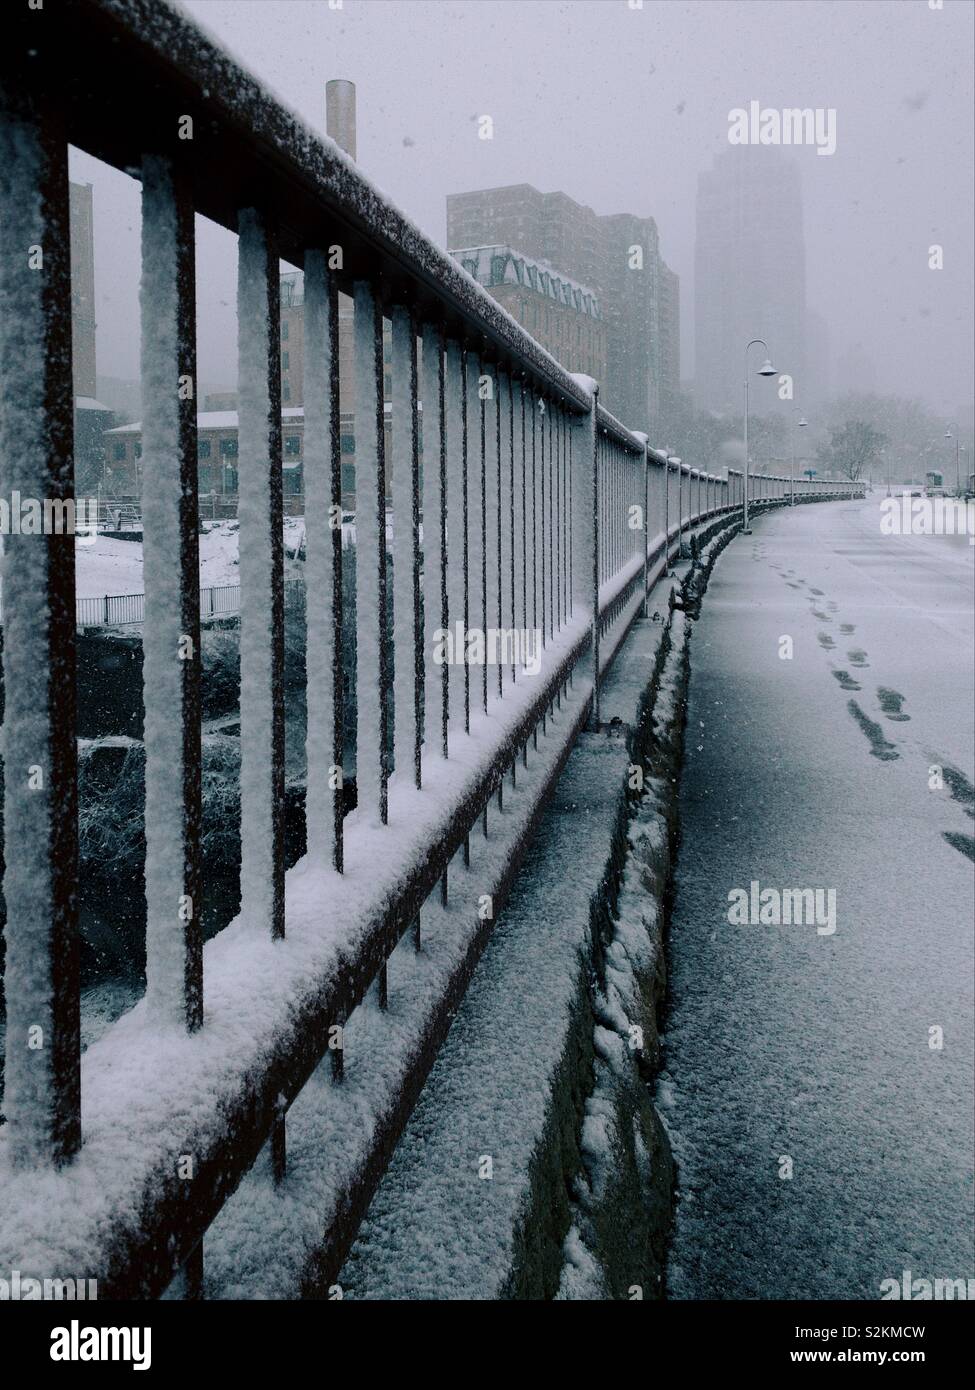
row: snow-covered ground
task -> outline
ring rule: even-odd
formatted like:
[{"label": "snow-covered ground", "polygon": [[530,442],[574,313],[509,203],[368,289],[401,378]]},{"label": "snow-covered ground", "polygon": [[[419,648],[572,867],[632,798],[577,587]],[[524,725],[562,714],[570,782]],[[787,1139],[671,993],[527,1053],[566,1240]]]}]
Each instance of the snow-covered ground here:
[{"label": "snow-covered ground", "polygon": [[[734,540],[717,565],[692,641],[686,763],[681,795],[682,841],[671,943],[672,1001],[659,1099],[680,1167],[680,1193],[669,1277],[671,1298],[879,1298],[884,1279],[972,1277],[973,809],[973,550],[964,538],[883,536],[877,495],[863,502],[798,508],[755,520],[753,537]],[[728,893],[754,880],[764,887],[836,889],[836,931],[819,933],[815,926],[729,925]],[[783,636],[794,641],[792,660],[780,657]]]}]

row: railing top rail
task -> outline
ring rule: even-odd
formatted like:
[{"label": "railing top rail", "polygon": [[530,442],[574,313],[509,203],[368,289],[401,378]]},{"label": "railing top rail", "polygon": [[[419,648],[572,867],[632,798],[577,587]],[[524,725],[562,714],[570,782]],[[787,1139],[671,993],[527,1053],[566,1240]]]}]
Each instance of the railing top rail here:
[{"label": "railing top rail", "polygon": [[[350,294],[356,278],[376,282],[385,308],[410,303],[429,322],[441,322],[448,337],[460,336],[486,358],[534,378],[537,385],[574,411],[589,411],[590,394],[495,301],[453,258],[434,244],[367,178],[332,140],[313,131],[189,18],[165,0],[61,0],[41,30],[26,6],[11,20],[4,51],[12,68],[44,69],[46,90],[64,113],[67,140],[120,170],[138,170],[147,151],[171,156],[178,172],[189,179],[195,211],[236,233],[240,209],[255,206],[275,213],[281,257],[300,266],[307,247],[341,245],[343,265],[334,274]],[[193,139],[179,139],[179,122],[186,114],[193,117]],[[97,58],[109,53],[112,81],[105,82]]]},{"label": "railing top rail", "polygon": [[599,403],[597,410],[597,420],[599,429],[619,443],[629,451],[642,456],[645,451],[645,436],[632,432]]}]

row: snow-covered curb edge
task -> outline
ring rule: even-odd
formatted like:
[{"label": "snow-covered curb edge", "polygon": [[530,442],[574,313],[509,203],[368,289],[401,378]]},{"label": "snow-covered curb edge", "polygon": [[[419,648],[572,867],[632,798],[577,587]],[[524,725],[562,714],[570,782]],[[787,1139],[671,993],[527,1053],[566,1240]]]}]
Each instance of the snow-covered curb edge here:
[{"label": "snow-covered curb edge", "polygon": [[659,1026],[666,990],[665,936],[672,865],[677,843],[677,799],[687,683],[689,625],[684,613],[675,607],[660,646],[654,673],[630,737],[631,768],[641,768],[642,784],[628,804],[619,892],[605,913],[593,993],[594,1086],[584,1105],[581,1140],[582,1165],[573,1185],[571,1224],[563,1246],[564,1260],[557,1299],[640,1299],[661,1297],[673,1195],[674,1167],[666,1131],[647,1090],[660,1064]]}]

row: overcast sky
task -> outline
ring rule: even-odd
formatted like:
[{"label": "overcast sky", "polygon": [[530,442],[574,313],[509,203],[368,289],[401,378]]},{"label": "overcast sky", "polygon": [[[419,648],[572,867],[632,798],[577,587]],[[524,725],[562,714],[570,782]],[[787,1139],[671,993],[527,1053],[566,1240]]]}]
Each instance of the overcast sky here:
[{"label": "overcast sky", "polygon": [[[875,365],[878,390],[920,396],[945,416],[971,418],[973,330],[973,15],[970,0],[946,0],[939,11],[924,0],[647,0],[636,10],[625,0],[343,0],[339,10],[324,0],[187,0],[185,8],[311,125],[324,127],[324,82],[331,77],[351,78],[358,87],[358,160],[364,171],[439,244],[444,244],[446,193],[525,181],[545,191],[560,189],[601,213],[627,211],[656,218],[663,257],[681,277],[684,378],[693,374],[693,268],[697,173],[727,144],[729,110],[756,100],[769,107],[835,107],[837,150],[831,157],[800,147],[804,188],[809,302],[829,323],[834,384],[838,357],[857,342]],[[138,375],[138,189],[131,181],[78,154],[71,175],[94,183],[99,372],[129,378]],[[200,378],[233,384],[235,347],[233,238],[213,228],[200,238]],[[492,115],[494,140],[479,140],[475,116]],[[943,244],[945,269],[928,269],[928,246]]]}]

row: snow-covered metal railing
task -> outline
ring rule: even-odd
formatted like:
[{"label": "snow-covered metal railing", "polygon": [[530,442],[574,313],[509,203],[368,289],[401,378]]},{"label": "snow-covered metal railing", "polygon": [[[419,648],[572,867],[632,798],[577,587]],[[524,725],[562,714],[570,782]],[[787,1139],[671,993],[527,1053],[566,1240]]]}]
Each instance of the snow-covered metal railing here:
[{"label": "snow-covered metal railing", "polygon": [[[405,939],[421,949],[420,910],[470,892],[471,837],[505,832],[504,797],[572,694],[503,864],[494,868],[491,915],[470,906],[471,935],[429,1005],[321,1236],[316,1278],[334,1276],[435,1055],[513,874],[528,831],[582,721],[598,721],[599,677],[688,526],[736,504],[735,484],[662,455],[600,408],[595,383],[568,374],[479,286],[403,217],[332,143],[309,132],[181,13],[160,0],[68,0],[10,14],[0,68],[2,462],[4,487],[30,497],[67,497],[73,488],[67,141],[141,178],[147,996],[81,1058],[79,1021],[74,549],[69,537],[11,537],[5,545],[6,1123],[0,1131],[0,1265],[43,1274],[86,1267],[107,1294],[159,1294],[182,1267],[191,1293],[202,1287],[202,1237],[265,1145],[275,1182],[287,1182],[287,1110],[325,1057],[343,1077],[343,1028],[369,992],[386,1009],[389,959]],[[204,949],[201,918],[200,611],[195,393],[194,214],[209,217],[238,235],[241,819],[241,914]],[[306,856],[285,875],[284,594],[279,257],[305,270],[306,719]],[[353,296],[356,420],[355,813],[346,817],[343,567],[337,295]],[[391,321],[392,434],[388,461],[383,410],[383,320]],[[386,521],[388,475],[394,520],[390,567]],[[423,400],[423,479],[417,417]]]}]

